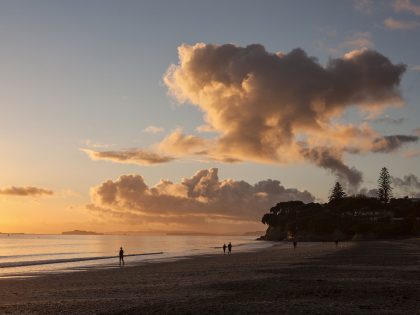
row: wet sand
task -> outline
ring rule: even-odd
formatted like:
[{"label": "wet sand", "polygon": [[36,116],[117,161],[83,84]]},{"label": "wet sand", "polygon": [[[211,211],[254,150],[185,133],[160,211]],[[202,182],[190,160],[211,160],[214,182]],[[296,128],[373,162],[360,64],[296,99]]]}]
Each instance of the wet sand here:
[{"label": "wet sand", "polygon": [[339,249],[332,243],[299,244],[297,249],[275,246],[259,252],[204,256],[172,262],[99,270],[61,274],[25,279],[0,279],[0,313],[37,314],[249,314],[420,314],[420,239],[397,241],[381,241],[340,244]]}]

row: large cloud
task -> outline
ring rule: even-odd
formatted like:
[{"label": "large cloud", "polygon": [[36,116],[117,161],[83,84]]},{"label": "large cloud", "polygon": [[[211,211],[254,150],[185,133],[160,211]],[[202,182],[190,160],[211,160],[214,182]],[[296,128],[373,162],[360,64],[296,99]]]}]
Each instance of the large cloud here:
[{"label": "large cloud", "polygon": [[139,149],[103,152],[90,150],[83,150],[93,159],[103,159],[121,163],[148,164],[164,163],[184,156],[207,160],[230,162],[248,161],[268,163],[292,163],[308,161],[326,169],[348,183],[351,190],[357,191],[362,180],[362,174],[356,168],[346,165],[344,160],[345,154],[388,153],[398,150],[404,145],[419,140],[415,135],[382,135],[371,127],[365,117],[360,123],[340,123],[340,119],[347,109],[356,106],[361,112],[371,114],[370,119],[388,106],[398,106],[404,103],[399,91],[401,77],[407,67],[402,64],[393,64],[388,58],[376,51],[363,49],[350,52],[340,58],[330,59],[326,66],[319,64],[316,58],[308,56],[302,49],[295,49],[288,53],[268,53],[262,45],[254,44],[242,48],[231,44],[215,45],[201,43],[194,45],[183,45],[179,47],[179,64],[171,65],[164,76],[164,81],[172,95],[179,101],[193,104],[202,111],[205,124],[198,127],[199,132],[210,132],[214,136],[205,137],[183,133],[179,127],[154,146],[155,151]]},{"label": "large cloud", "polygon": [[33,196],[52,195],[54,191],[46,189],[32,186],[12,186],[8,187],[0,188],[0,195],[24,196]]},{"label": "large cloud", "polygon": [[[356,173],[342,161],[342,152],[383,152],[388,150],[378,148],[378,143],[383,146],[396,143],[400,145],[407,142],[398,135],[385,138],[365,124],[343,126],[336,122],[346,109],[355,106],[366,112],[377,112],[386,107],[403,103],[398,87],[406,66],[401,64],[396,65],[383,55],[373,50],[352,51],[341,58],[331,59],[325,67],[319,64],[315,58],[309,56],[300,48],[287,53],[268,53],[263,46],[257,44],[241,47],[230,44],[214,45],[201,43],[192,46],[184,45],[179,47],[179,64],[170,66],[164,77],[164,81],[172,95],[180,102],[188,102],[199,107],[203,111],[207,129],[217,133],[217,138],[203,140],[195,136],[191,151],[186,141],[179,141],[192,136],[180,134],[178,129],[175,136],[171,134],[162,142],[161,149],[177,153],[177,143],[181,142],[183,150],[188,153],[200,152],[213,159],[227,161],[247,160],[274,163],[286,163],[307,159],[347,179],[350,184],[358,185]],[[399,137],[400,141],[394,142],[395,137]],[[353,141],[352,149],[347,147]],[[322,150],[323,154],[313,154]]]},{"label": "large cloud", "polygon": [[253,185],[243,181],[236,181],[231,179],[219,180],[217,168],[200,170],[191,177],[182,179],[179,183],[163,180],[153,187],[146,185],[141,175],[125,175],[115,180],[109,180],[91,190],[92,203],[88,208],[105,216],[111,216],[129,221],[133,223],[140,223],[161,222],[165,219],[167,223],[181,223],[185,225],[194,224],[198,225],[209,220],[224,222],[228,221],[237,223],[246,222],[257,222],[266,211],[274,204],[281,201],[296,200],[301,200],[305,202],[315,201],[313,195],[308,192],[282,186],[279,181],[270,179],[261,181]]}]

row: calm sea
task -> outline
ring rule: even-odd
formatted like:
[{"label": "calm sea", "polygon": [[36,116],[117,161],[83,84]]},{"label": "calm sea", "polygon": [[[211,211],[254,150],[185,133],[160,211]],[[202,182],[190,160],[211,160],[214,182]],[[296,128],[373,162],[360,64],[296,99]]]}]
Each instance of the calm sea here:
[{"label": "calm sea", "polygon": [[271,246],[271,242],[255,241],[255,236],[142,236],[120,235],[17,235],[0,234],[0,278],[11,277],[25,277],[47,273],[68,272],[78,270],[85,270],[93,268],[112,268],[118,266],[118,252],[121,245],[124,249],[126,265],[153,262],[166,261],[170,259],[180,259],[190,256],[204,254],[218,254],[222,252],[221,246],[225,243],[232,242],[234,252],[252,251],[265,247]]}]

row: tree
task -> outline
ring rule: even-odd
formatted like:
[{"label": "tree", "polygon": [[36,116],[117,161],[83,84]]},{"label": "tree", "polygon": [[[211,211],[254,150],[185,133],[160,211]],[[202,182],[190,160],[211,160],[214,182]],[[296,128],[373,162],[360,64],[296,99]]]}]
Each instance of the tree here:
[{"label": "tree", "polygon": [[334,187],[333,188],[329,197],[329,201],[331,202],[337,200],[339,200],[347,196],[343,189],[340,183],[338,182],[336,182]]},{"label": "tree", "polygon": [[389,203],[390,200],[392,196],[391,178],[389,173],[386,167],[383,167],[381,170],[378,181],[378,198],[381,202],[385,203]]}]

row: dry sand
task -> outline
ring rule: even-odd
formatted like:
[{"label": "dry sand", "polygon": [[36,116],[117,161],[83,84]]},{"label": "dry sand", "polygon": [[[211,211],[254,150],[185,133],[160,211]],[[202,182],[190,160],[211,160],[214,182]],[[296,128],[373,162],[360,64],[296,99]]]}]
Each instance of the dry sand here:
[{"label": "dry sand", "polygon": [[276,246],[259,252],[199,257],[179,261],[130,267],[45,276],[20,280],[0,279],[0,313],[59,314],[259,314],[420,314],[420,238],[400,241],[380,241],[342,244],[338,250],[333,243],[300,244],[296,250]]}]

